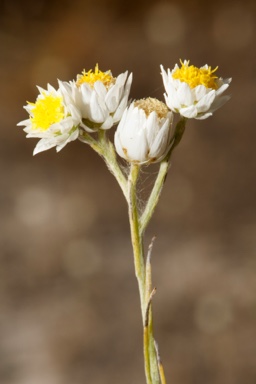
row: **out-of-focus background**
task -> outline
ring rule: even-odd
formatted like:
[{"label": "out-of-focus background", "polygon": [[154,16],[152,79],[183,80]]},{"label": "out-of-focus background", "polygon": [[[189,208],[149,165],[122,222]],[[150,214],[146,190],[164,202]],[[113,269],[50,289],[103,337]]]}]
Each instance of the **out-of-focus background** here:
[{"label": "out-of-focus background", "polygon": [[[174,154],[172,164],[159,205],[147,233],[146,244],[157,234],[153,252],[153,277],[157,292],[153,302],[155,334],[159,344],[168,384],[256,384],[256,185],[255,181],[256,103],[256,10],[255,1],[244,0],[207,2],[200,0],[169,1],[45,0],[2,0],[0,4],[1,89],[0,116],[0,229],[0,384],[114,384],[144,384],[141,321],[136,281],[134,276],[126,204],[118,186],[100,158],[87,146],[77,141],[69,144],[57,155],[54,149],[33,157],[32,152],[37,140],[25,139],[25,132],[15,124],[28,117],[22,106],[37,97],[36,84],[45,87],[48,82],[57,87],[57,79],[72,80],[84,69],[94,68],[97,62],[103,71],[111,69],[114,76],[126,70],[135,74],[130,98],[155,97],[164,100],[160,64],[170,68],[181,59],[188,59],[196,66],[204,65],[219,66],[218,76],[234,78],[227,92],[232,94],[231,100],[206,121],[189,120],[185,136]],[[150,168],[144,168],[147,185],[151,183]]]}]

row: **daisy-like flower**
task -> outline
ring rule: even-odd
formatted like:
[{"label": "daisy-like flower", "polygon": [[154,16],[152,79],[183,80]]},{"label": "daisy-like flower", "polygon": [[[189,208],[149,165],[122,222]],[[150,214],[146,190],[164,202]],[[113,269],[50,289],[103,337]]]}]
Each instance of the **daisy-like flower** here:
[{"label": "daisy-like flower", "polygon": [[74,106],[65,104],[63,96],[60,90],[56,90],[55,88],[48,84],[46,90],[38,86],[39,94],[35,103],[28,102],[28,104],[24,107],[30,116],[29,119],[20,122],[16,125],[25,126],[24,130],[27,134],[27,138],[40,138],[33,152],[34,155],[38,153],[49,149],[56,146],[57,153],[59,151],[69,142],[77,139],[79,132],[78,126],[79,122],[79,115]]},{"label": "daisy-like flower", "polygon": [[169,151],[172,139],[172,126],[173,116],[172,112],[168,110],[167,106],[159,100],[152,98],[148,98],[135,101],[128,107],[126,109],[116,130],[114,140],[117,153],[123,158],[129,162],[132,162],[140,164],[146,164],[161,161]]},{"label": "daisy-like flower", "polygon": [[224,103],[230,99],[230,96],[226,95],[224,97],[223,93],[228,87],[231,81],[231,78],[223,79],[216,76],[217,67],[212,70],[210,66],[206,65],[200,68],[190,65],[188,61],[181,62],[181,68],[176,64],[172,72],[170,69],[166,72],[161,64],[161,72],[166,93],[165,96],[166,103],[172,111],[178,113],[186,118],[205,119],[212,115],[215,110],[221,107]]},{"label": "daisy-like flower", "polygon": [[100,71],[97,64],[95,70],[83,71],[82,74],[77,76],[77,80],[68,83],[66,82],[58,82],[68,103],[74,103],[80,114],[80,125],[88,132],[93,132],[99,129],[107,130],[120,121],[122,115],[127,105],[132,79],[132,75],[131,73],[127,79],[128,72],[122,73],[116,78],[113,77],[110,71],[104,72]]}]

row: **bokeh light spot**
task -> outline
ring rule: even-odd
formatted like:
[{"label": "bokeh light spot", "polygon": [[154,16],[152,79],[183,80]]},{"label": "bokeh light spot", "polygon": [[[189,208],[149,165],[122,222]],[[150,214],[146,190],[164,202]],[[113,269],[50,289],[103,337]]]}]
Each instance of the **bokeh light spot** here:
[{"label": "bokeh light spot", "polygon": [[182,13],[180,8],[175,4],[170,4],[163,2],[159,2],[150,8],[146,16],[145,23],[145,31],[149,40],[155,44],[164,45],[175,44],[180,43],[183,38],[185,31],[185,20]]},{"label": "bokeh light spot", "polygon": [[220,46],[226,49],[231,50],[236,50],[241,49],[245,47],[252,42],[254,34],[254,20],[253,16],[248,9],[239,4],[234,4],[232,7],[228,6],[218,10],[214,22],[212,31],[215,42]]},{"label": "bokeh light spot", "polygon": [[198,300],[194,316],[196,324],[200,331],[213,334],[221,331],[225,329],[229,325],[233,318],[233,313],[231,304],[229,300],[223,297],[215,294],[204,295]]},{"label": "bokeh light spot", "polygon": [[87,239],[79,238],[77,239],[73,239],[67,246],[63,255],[64,266],[67,272],[71,277],[76,278],[83,278],[87,276],[91,275],[97,272],[101,265],[101,259],[100,252],[98,248],[95,243],[93,243]]},{"label": "bokeh light spot", "polygon": [[33,226],[42,225],[47,222],[52,216],[54,211],[52,205],[52,201],[50,192],[37,187],[32,186],[23,189],[17,196],[15,213],[18,217],[24,224]]}]

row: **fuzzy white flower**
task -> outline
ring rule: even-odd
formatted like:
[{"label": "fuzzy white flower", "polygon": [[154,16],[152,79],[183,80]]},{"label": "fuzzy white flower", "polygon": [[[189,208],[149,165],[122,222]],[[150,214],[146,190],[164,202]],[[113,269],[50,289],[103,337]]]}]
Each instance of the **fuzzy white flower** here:
[{"label": "fuzzy white flower", "polygon": [[135,101],[128,107],[126,109],[116,130],[114,140],[117,153],[129,162],[134,162],[140,164],[144,164],[158,162],[162,160],[170,149],[172,134],[172,126],[173,116],[172,112],[168,110],[167,106],[163,103],[156,99],[150,98]]},{"label": "fuzzy white flower", "polygon": [[68,103],[74,103],[80,114],[80,125],[88,132],[93,132],[99,129],[107,130],[120,121],[122,115],[127,105],[132,79],[132,74],[130,74],[127,80],[128,72],[120,74],[117,78],[113,77],[110,71],[104,72],[100,71],[97,64],[94,71],[83,71],[82,75],[77,75],[77,81],[68,82],[59,82],[60,87]]},{"label": "fuzzy white flower", "polygon": [[205,119],[212,115],[215,110],[221,107],[224,103],[230,99],[230,96],[221,94],[228,88],[232,78],[225,79],[219,78],[215,75],[217,68],[213,70],[208,65],[198,68],[192,65],[189,65],[189,61],[181,62],[181,68],[176,64],[172,72],[170,69],[166,72],[161,64],[161,72],[166,93],[165,96],[166,103],[172,111],[178,113],[186,118]]},{"label": "fuzzy white flower", "polygon": [[57,153],[59,151],[69,142],[77,139],[79,132],[78,126],[79,122],[79,115],[74,106],[65,104],[63,96],[60,90],[57,90],[48,83],[47,90],[45,90],[39,86],[38,89],[40,93],[37,98],[35,103],[29,103],[24,107],[30,116],[29,119],[20,122],[16,125],[25,126],[24,130],[27,134],[27,138],[39,138],[41,139],[37,144],[33,152],[34,155],[38,153],[49,149],[56,146]]}]

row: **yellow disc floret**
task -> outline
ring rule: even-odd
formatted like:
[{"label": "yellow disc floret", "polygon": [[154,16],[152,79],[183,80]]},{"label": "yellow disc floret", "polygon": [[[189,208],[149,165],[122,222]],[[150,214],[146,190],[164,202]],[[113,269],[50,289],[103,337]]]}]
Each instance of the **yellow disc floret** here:
[{"label": "yellow disc floret", "polygon": [[189,65],[189,61],[184,63],[181,61],[181,68],[177,68],[172,74],[172,77],[181,81],[182,82],[186,82],[192,89],[199,85],[203,85],[207,88],[216,89],[218,88],[216,80],[219,78],[215,74],[218,67],[212,70],[211,67],[198,68],[192,65]]},{"label": "yellow disc floret", "polygon": [[32,116],[30,117],[32,124],[32,129],[39,129],[43,131],[47,130],[52,124],[60,122],[64,117],[64,111],[63,100],[61,96],[58,96],[43,94],[43,97],[37,99],[36,103],[27,103],[33,107],[31,108]]},{"label": "yellow disc floret", "polygon": [[88,83],[93,89],[94,84],[96,81],[100,81],[107,87],[108,87],[113,83],[115,82],[115,78],[112,76],[111,71],[108,71],[104,72],[100,71],[97,64],[94,71],[90,70],[86,72],[85,69],[82,73],[82,74],[77,76],[77,85],[79,86],[84,83]]}]

